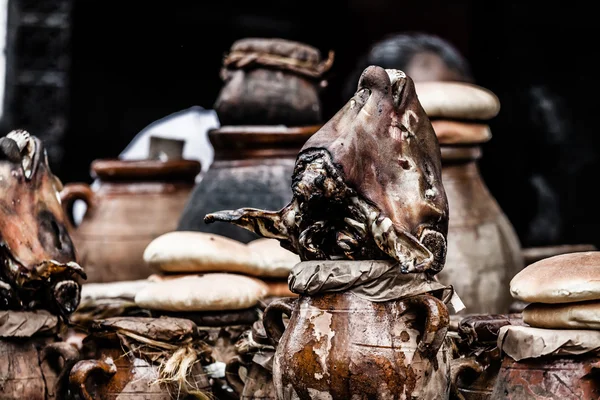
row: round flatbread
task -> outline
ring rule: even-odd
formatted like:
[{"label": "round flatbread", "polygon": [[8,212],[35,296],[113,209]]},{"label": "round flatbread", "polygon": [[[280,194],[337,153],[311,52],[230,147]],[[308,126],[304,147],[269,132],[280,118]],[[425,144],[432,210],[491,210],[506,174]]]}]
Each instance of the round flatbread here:
[{"label": "round flatbread", "polygon": [[248,243],[247,246],[255,255],[256,259],[260,260],[260,265],[261,271],[260,276],[278,278],[287,278],[293,267],[301,261],[298,255],[290,251],[283,248],[278,240],[274,239],[261,238]]},{"label": "round flatbread", "polygon": [[228,272],[244,274],[260,277],[281,278],[287,278],[289,272],[300,260],[297,255],[281,247],[278,241],[274,239],[259,239],[247,244],[219,235],[200,232],[174,231],[163,235],[157,238],[148,245],[144,253],[144,260],[152,267],[168,273],[183,274],[209,272]]},{"label": "round flatbread", "polygon": [[135,296],[135,302],[139,307],[152,310],[173,311],[183,312],[191,311],[239,310],[254,306],[269,293],[266,285],[257,279],[245,276],[225,273],[210,273],[199,276],[191,276],[157,282],[141,291]]},{"label": "round flatbread", "polygon": [[447,120],[433,120],[431,123],[440,144],[445,145],[478,144],[489,141],[492,137],[489,125],[476,123],[469,123]]},{"label": "round flatbread", "polygon": [[419,101],[426,113],[431,118],[447,118],[463,120],[487,120],[496,116],[500,110],[500,102],[497,96],[490,91],[482,87],[472,84],[460,82],[432,81],[426,81],[422,82],[415,82],[415,86]]},{"label": "round flatbread", "polygon": [[137,293],[149,285],[153,284],[153,282],[147,279],[142,280],[124,281],[101,283],[83,283],[81,290],[81,298],[82,302],[87,300],[110,299],[122,299],[133,300]]},{"label": "round flatbread", "polygon": [[558,304],[544,304],[538,303],[529,305],[524,309],[522,314],[524,322],[534,327],[552,329],[591,329],[600,330],[600,301],[591,301],[589,302]]},{"label": "round flatbread", "polygon": [[600,300],[600,252],[593,251],[564,254],[544,259],[529,265],[514,276],[510,283],[510,290],[513,297],[520,300],[532,303],[566,303],[595,300]]},{"label": "round flatbread", "polygon": [[255,259],[253,252],[243,243],[223,236],[201,232],[179,231],[174,231],[162,235],[152,241],[144,251],[144,261],[153,267],[166,272],[186,273],[212,271],[221,271],[245,273],[252,273],[257,269],[259,261]]}]

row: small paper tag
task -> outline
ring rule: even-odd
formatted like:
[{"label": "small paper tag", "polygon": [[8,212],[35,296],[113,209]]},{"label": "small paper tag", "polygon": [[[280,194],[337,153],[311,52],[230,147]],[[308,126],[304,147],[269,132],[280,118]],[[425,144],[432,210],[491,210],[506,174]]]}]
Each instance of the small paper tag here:
[{"label": "small paper tag", "polygon": [[457,313],[465,309],[466,308],[464,304],[458,295],[454,290],[448,305],[449,311],[452,313]]}]

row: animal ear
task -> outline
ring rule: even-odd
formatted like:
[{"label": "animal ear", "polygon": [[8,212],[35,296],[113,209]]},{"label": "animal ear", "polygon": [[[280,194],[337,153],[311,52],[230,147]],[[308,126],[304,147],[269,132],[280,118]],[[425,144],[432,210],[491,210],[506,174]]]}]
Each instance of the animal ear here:
[{"label": "animal ear", "polygon": [[0,140],[0,160],[7,160],[14,163],[20,163],[22,158],[20,150],[17,144],[13,139],[6,137],[2,137]]}]

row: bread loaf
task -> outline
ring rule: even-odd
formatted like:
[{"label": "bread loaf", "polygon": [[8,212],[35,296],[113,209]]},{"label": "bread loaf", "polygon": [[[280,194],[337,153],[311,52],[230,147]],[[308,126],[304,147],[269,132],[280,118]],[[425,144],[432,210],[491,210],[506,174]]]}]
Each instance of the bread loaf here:
[{"label": "bread loaf", "polygon": [[265,284],[257,279],[241,275],[222,273],[210,273],[202,275],[185,277],[157,282],[137,293],[134,300],[139,307],[152,310],[173,311],[183,312],[191,311],[239,310],[254,306],[267,295],[268,290]]},{"label": "bread loaf", "polygon": [[484,88],[473,84],[461,82],[421,81],[423,82],[415,82],[415,87],[419,101],[427,115],[431,118],[446,118],[464,120],[487,120],[496,116],[500,110],[500,102],[496,95],[490,91]]},{"label": "bread loaf", "polygon": [[589,302],[584,302],[560,304],[546,304],[536,303],[528,305],[523,311],[522,315],[524,322],[533,327],[552,329],[600,329],[600,301],[591,301]]},{"label": "bread loaf", "polygon": [[564,254],[544,259],[534,263],[528,266],[514,276],[510,283],[510,290],[513,297],[520,300],[532,303],[565,303],[595,300],[600,300],[600,252],[594,251]]},{"label": "bread loaf", "polygon": [[151,242],[144,251],[144,261],[150,266],[161,271],[174,274],[183,274],[209,272],[228,272],[244,274],[260,277],[281,278],[287,278],[289,272],[300,259],[296,254],[282,248],[277,240],[271,239],[259,239],[247,244],[219,235],[199,232],[175,231],[162,235]]}]

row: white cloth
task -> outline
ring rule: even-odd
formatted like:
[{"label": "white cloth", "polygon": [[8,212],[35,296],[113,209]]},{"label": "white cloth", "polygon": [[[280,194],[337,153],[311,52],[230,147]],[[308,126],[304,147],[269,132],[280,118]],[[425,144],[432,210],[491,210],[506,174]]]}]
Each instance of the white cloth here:
[{"label": "white cloth", "polygon": [[203,173],[207,170],[213,161],[214,151],[207,134],[209,130],[216,129],[221,126],[215,110],[206,110],[199,106],[193,106],[187,109],[169,115],[152,123],[139,132],[118,157],[122,159],[129,160],[145,159],[149,157],[150,136],[168,139],[184,140],[183,159],[197,160],[201,162]]}]

